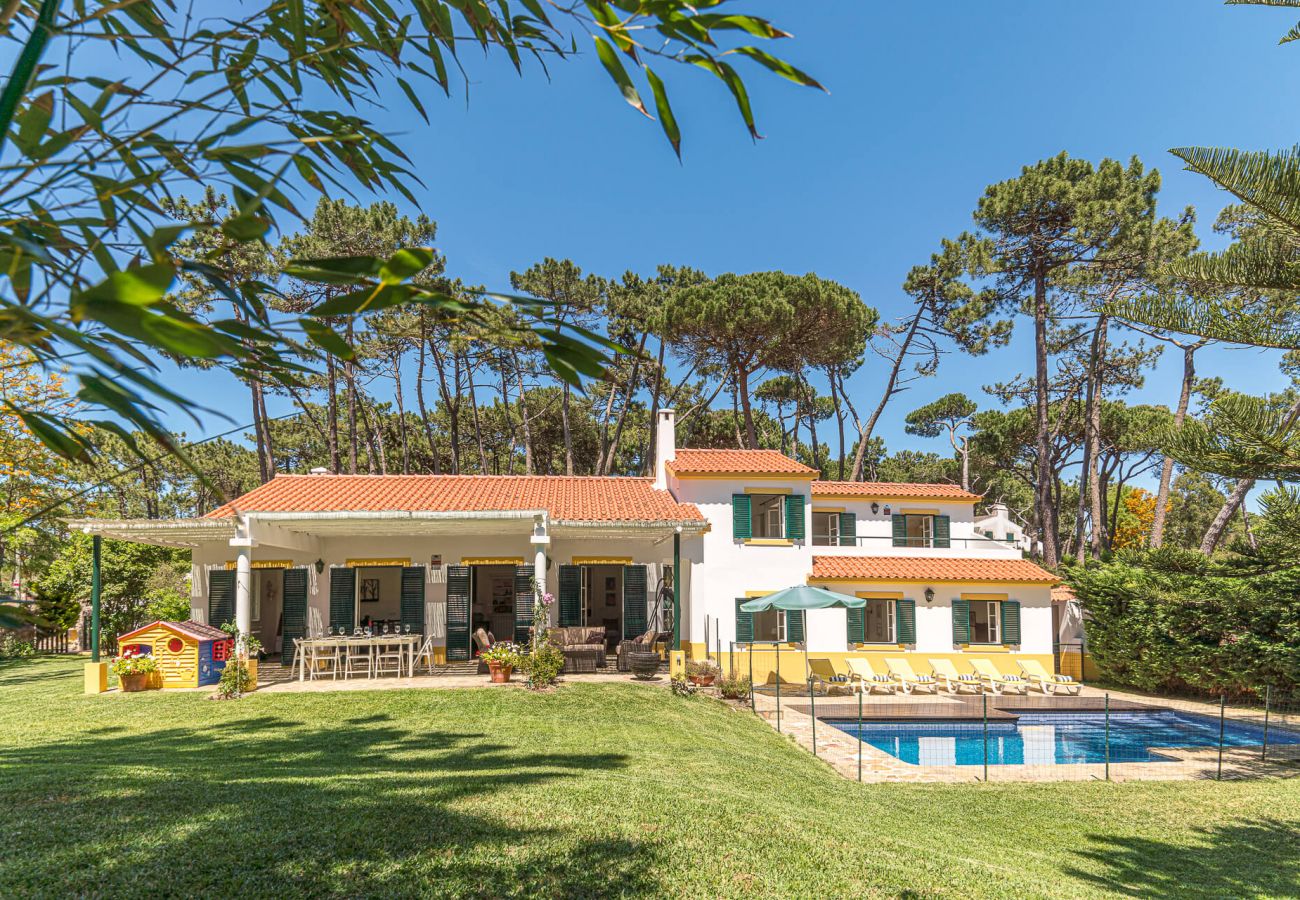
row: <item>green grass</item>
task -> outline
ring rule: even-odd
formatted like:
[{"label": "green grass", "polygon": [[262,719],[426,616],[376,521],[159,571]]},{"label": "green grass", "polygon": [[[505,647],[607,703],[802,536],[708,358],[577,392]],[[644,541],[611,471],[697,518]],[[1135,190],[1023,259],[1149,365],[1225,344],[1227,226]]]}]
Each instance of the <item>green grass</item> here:
[{"label": "green grass", "polygon": [[150,894],[544,896],[676,895],[861,896],[1300,896],[1300,781],[923,785],[859,785],[845,780],[744,712],[631,684],[574,684],[548,695],[488,690],[253,695],[237,702],[211,702],[194,693],[83,697],[79,660],[40,660],[0,663],[0,896]]}]

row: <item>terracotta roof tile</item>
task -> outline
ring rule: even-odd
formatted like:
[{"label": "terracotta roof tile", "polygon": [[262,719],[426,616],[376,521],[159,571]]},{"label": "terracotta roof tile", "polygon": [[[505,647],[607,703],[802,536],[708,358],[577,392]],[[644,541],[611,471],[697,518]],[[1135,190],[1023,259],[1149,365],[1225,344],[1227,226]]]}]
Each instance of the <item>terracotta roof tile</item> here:
[{"label": "terracotta roof tile", "polygon": [[205,518],[225,518],[237,510],[244,512],[457,512],[546,510],[557,520],[607,522],[679,522],[704,521],[694,504],[678,503],[667,490],[656,490],[650,479],[621,477],[374,475],[282,475],[208,514]]},{"label": "terracotta roof tile", "polygon": [[667,466],[676,474],[714,475],[737,474],[787,474],[793,476],[804,476],[816,474],[815,470],[775,450],[684,449],[677,449],[674,458]]},{"label": "terracotta roof tile", "polygon": [[1061,602],[1076,600],[1076,595],[1071,586],[1065,584],[1061,584],[1052,588],[1051,595],[1052,602]]},{"label": "terracotta roof tile", "polygon": [[994,559],[927,557],[906,557],[814,556],[812,580],[831,579],[875,581],[992,582],[1017,582],[1054,585],[1060,579],[1026,559]]},{"label": "terracotta roof tile", "polygon": [[905,483],[826,481],[817,480],[812,483],[812,496],[856,497],[886,499],[931,499],[954,500],[978,500],[981,496],[964,490],[956,485],[940,483]]}]

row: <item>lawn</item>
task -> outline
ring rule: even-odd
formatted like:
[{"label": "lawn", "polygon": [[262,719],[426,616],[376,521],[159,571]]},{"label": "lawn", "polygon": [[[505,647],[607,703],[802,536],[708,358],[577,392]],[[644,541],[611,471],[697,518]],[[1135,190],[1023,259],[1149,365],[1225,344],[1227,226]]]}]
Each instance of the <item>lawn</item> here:
[{"label": "lawn", "polygon": [[670,895],[895,896],[1294,896],[1300,893],[1300,781],[862,786],[845,780],[753,718],[706,699],[678,699],[665,690],[629,684],[570,685],[548,695],[492,690],[257,695],[221,704],[191,693],[84,697],[77,660],[0,662],[0,896],[119,894],[550,896]]}]

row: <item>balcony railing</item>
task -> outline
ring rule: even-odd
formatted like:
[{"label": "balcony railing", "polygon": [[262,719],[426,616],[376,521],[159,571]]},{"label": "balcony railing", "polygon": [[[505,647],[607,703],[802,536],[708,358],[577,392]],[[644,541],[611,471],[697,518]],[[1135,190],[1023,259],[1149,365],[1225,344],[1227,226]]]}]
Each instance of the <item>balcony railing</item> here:
[{"label": "balcony railing", "polygon": [[[936,545],[933,537],[923,538],[915,537],[906,539],[903,543],[895,544],[892,535],[858,535],[853,540],[853,544],[844,544],[840,538],[829,540],[824,536],[813,535],[811,543],[812,547],[843,547],[874,548],[893,547],[897,549],[935,549]],[[950,537],[947,548],[937,549],[973,549],[977,550],[1000,549],[1016,549],[1016,542],[981,536],[976,537]]]}]

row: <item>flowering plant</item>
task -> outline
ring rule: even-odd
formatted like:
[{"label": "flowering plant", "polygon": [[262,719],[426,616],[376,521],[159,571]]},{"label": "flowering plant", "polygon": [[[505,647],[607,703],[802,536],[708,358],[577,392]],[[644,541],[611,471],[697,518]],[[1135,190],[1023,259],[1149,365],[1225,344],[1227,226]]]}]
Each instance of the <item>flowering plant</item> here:
[{"label": "flowering plant", "polygon": [[496,662],[504,666],[517,666],[520,658],[520,648],[512,642],[504,641],[493,644],[490,648],[481,653],[479,658],[488,663]]},{"label": "flowering plant", "polygon": [[143,654],[133,650],[125,650],[123,654],[113,659],[110,668],[113,674],[119,677],[131,675],[151,674],[158,671],[157,661],[151,656]]}]

